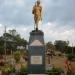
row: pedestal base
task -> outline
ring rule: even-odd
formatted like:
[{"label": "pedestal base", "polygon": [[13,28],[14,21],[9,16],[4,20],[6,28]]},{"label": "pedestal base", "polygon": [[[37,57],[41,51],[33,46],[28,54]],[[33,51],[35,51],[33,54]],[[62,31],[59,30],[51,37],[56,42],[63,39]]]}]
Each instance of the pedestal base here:
[{"label": "pedestal base", "polygon": [[41,75],[45,73],[45,51],[44,38],[44,33],[40,30],[32,30],[34,31],[30,32],[29,44],[28,48],[29,52],[29,74],[32,75],[30,74],[35,75]]}]

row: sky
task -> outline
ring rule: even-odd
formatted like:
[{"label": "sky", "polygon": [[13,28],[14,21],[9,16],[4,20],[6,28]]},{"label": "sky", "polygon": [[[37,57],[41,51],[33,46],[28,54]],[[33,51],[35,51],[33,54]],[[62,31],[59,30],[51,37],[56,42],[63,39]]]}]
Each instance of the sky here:
[{"label": "sky", "polygon": [[[56,40],[63,40],[70,41],[70,45],[72,45],[72,43],[75,47],[75,34],[74,36],[75,32],[75,0],[41,0],[41,5],[43,10],[42,11],[42,21],[40,21],[39,25],[39,29],[43,31],[44,32],[45,42],[51,41],[54,42]],[[27,40],[29,40],[29,35],[30,37],[29,33],[34,29],[34,18],[32,13],[32,9],[36,1],[37,0],[0,0],[0,36],[2,36],[4,31],[4,26],[8,27],[7,28],[7,33],[8,31],[8,30],[15,29],[16,29],[18,33],[20,33],[21,36]]]}]

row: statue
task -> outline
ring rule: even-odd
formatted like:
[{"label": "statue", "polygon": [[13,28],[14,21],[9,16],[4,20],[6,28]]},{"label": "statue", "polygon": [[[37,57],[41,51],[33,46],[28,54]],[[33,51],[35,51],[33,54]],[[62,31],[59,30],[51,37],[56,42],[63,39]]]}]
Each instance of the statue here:
[{"label": "statue", "polygon": [[32,13],[34,16],[34,18],[36,29],[38,29],[38,25],[40,20],[41,20],[41,16],[42,8],[40,5],[40,1],[38,0],[37,1],[34,6],[33,9]]}]

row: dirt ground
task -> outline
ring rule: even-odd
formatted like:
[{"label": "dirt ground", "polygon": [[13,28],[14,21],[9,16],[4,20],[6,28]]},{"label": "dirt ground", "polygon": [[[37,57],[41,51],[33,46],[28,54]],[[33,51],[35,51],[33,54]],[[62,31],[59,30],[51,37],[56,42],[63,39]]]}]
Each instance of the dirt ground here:
[{"label": "dirt ground", "polygon": [[[64,56],[53,56],[52,60],[50,57],[50,64],[51,64],[55,67],[60,68],[64,70],[65,74],[66,75],[67,69],[65,66],[66,66],[65,61],[66,61],[66,57]],[[48,57],[46,57],[46,66],[48,63]],[[75,66],[75,62],[72,62],[72,66]]]}]

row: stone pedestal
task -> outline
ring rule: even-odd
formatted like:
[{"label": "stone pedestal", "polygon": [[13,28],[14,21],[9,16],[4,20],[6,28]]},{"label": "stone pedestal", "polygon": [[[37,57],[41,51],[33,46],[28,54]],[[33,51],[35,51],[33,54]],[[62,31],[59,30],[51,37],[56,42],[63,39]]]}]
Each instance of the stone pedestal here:
[{"label": "stone pedestal", "polygon": [[30,32],[29,44],[28,48],[29,52],[29,68],[28,66],[29,70],[29,74],[44,74],[45,72],[45,50],[44,37],[44,33],[40,30],[32,30],[34,31]]}]

